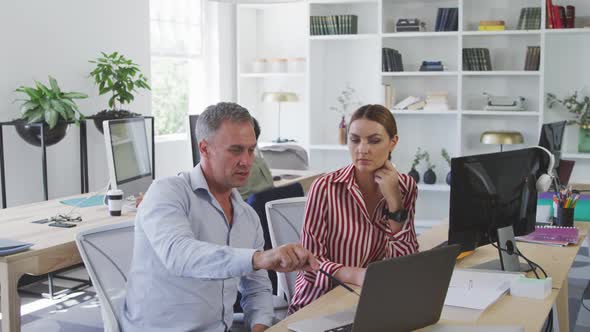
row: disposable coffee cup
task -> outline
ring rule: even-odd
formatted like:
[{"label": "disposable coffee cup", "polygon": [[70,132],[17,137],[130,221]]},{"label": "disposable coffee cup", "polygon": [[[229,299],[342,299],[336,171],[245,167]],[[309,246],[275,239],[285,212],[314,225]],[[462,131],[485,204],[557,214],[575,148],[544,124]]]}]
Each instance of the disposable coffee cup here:
[{"label": "disposable coffee cup", "polygon": [[121,216],[121,214],[123,203],[123,191],[119,189],[112,189],[107,192],[107,200],[108,204],[109,212],[111,216]]}]

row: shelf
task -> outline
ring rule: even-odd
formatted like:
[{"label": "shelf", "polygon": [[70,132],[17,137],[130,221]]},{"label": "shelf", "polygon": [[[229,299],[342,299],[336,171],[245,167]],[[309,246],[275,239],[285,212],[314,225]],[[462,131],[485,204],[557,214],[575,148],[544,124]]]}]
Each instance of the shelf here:
[{"label": "shelf", "polygon": [[311,145],[309,146],[310,150],[319,150],[338,151],[346,151],[348,150],[348,146],[346,145],[342,145],[332,144],[334,145],[328,144],[323,145],[319,144],[320,145],[316,144],[315,145]]},{"label": "shelf", "polygon": [[499,71],[463,71],[461,72],[463,76],[538,76],[540,75],[539,71],[516,71],[503,70]]},{"label": "shelf", "polygon": [[418,186],[418,190],[421,191],[443,192],[450,192],[450,186],[446,184],[431,184],[433,185],[419,183]]},{"label": "shelf", "polygon": [[577,34],[590,33],[590,28],[575,28],[571,29],[546,29],[544,30],[546,34],[557,34],[555,35],[562,34]]},{"label": "shelf", "polygon": [[309,36],[309,39],[313,41],[318,41],[339,40],[362,40],[373,39],[377,37],[377,34],[350,34],[348,35],[315,35]]},{"label": "shelf", "polygon": [[462,34],[465,36],[503,36],[534,35],[540,35],[542,31],[538,30],[505,30],[503,31],[464,31]]},{"label": "shelf", "polygon": [[407,115],[411,116],[415,115],[419,116],[426,115],[457,115],[458,111],[456,110],[440,111],[433,111],[415,110],[417,111],[411,110],[392,110],[391,112],[395,115]]},{"label": "shelf", "polygon": [[438,76],[454,76],[458,75],[458,71],[407,71],[409,72],[403,71],[405,72],[383,72],[380,74],[384,77],[390,76],[391,77],[417,77]]},{"label": "shelf", "polygon": [[462,114],[467,115],[471,115],[494,116],[539,116],[540,114],[539,112],[523,111],[484,111],[464,110]]},{"label": "shelf", "polygon": [[242,78],[269,78],[274,77],[278,78],[283,77],[302,77],[306,74],[302,72],[292,73],[280,73],[268,72],[266,73],[241,73],[240,76]]},{"label": "shelf", "polygon": [[457,37],[459,33],[455,31],[443,32],[435,32],[429,31],[431,32],[403,32],[387,33],[383,33],[382,36],[384,38],[405,38],[412,37],[410,38],[422,37],[426,38],[439,37]]},{"label": "shelf", "polygon": [[561,158],[564,159],[590,159],[590,153],[562,153]]}]

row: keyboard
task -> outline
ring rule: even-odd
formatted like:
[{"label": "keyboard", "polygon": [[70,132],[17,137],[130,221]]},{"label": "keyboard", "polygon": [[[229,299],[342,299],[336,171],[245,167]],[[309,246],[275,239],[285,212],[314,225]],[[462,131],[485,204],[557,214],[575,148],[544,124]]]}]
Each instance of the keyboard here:
[{"label": "keyboard", "polygon": [[324,331],[327,332],[352,332],[353,324],[348,324],[346,325],[345,325],[328,330]]}]

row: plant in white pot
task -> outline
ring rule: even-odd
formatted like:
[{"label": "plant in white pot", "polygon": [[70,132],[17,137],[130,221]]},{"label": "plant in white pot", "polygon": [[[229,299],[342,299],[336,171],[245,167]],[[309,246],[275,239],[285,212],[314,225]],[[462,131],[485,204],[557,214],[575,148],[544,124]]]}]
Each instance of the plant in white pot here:
[{"label": "plant in white pot", "polygon": [[26,97],[15,100],[22,102],[21,109],[21,119],[15,120],[15,128],[20,137],[30,144],[37,146],[41,146],[41,126],[43,126],[43,140],[46,146],[55,144],[63,139],[66,135],[68,126],[72,122],[78,124],[85,116],[79,112],[78,107],[74,100],[87,98],[87,95],[79,92],[63,92],[54,78],[49,75],[49,87],[40,82],[36,81],[34,87],[21,86],[15,91],[21,93]]},{"label": "plant in white pot", "polygon": [[96,64],[95,69],[90,73],[99,89],[99,95],[111,94],[108,103],[109,108],[96,113],[92,117],[97,128],[102,134],[103,131],[102,122],[106,120],[139,116],[142,114],[135,113],[122,109],[124,104],[128,104],[134,100],[134,93],[140,89],[150,89],[147,79],[142,73],[139,65],[128,59],[123,55],[116,52],[109,54],[101,52],[102,56],[88,62]]}]

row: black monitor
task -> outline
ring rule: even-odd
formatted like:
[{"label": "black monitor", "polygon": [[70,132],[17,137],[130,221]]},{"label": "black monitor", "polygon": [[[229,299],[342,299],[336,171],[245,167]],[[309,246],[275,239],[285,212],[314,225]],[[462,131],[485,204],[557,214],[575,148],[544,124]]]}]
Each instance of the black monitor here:
[{"label": "black monitor", "polygon": [[555,159],[555,167],[558,167],[560,162],[562,145],[564,133],[567,121],[559,121],[561,122],[546,123],[542,125],[539,142],[539,146],[545,147],[548,150],[554,155]]},{"label": "black monitor", "polygon": [[[514,235],[521,236],[531,233],[535,227],[537,203],[536,179],[548,168],[542,161],[543,150],[535,148],[453,158],[451,164],[451,187],[448,244],[461,244],[463,253],[493,242],[510,251],[514,250]],[[506,267],[508,258],[517,260],[514,264],[518,265],[518,258],[501,255],[499,266],[489,266],[485,268],[500,268],[510,270],[519,270],[518,266]]]}]

